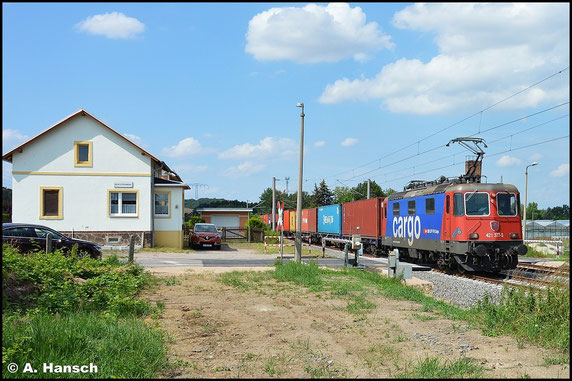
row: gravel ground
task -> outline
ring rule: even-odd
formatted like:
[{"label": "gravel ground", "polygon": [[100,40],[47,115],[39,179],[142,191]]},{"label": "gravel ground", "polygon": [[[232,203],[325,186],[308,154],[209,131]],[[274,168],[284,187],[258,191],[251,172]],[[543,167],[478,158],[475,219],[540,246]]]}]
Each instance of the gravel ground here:
[{"label": "gravel ground", "polygon": [[482,300],[487,293],[491,300],[498,304],[500,299],[502,290],[502,286],[498,285],[490,284],[470,279],[457,277],[452,275],[438,273],[431,271],[416,271],[413,275],[418,278],[424,280],[429,281],[433,283],[433,296],[446,301],[457,306],[467,308],[476,305],[479,300]]}]

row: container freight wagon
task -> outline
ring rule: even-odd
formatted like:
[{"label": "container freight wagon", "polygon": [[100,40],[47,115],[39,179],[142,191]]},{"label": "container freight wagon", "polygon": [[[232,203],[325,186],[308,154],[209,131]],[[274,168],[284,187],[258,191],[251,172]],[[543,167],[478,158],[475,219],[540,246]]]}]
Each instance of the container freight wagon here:
[{"label": "container freight wagon", "polygon": [[369,199],[355,201],[342,204],[342,235],[347,239],[351,239],[352,235],[356,234],[360,235],[365,250],[370,253],[374,253],[381,244],[382,224],[382,203],[384,198],[377,197]]},{"label": "container freight wagon", "polygon": [[342,204],[334,204],[336,205],[322,206],[318,208],[318,214],[317,218],[318,222],[318,232],[323,235],[342,236]]}]

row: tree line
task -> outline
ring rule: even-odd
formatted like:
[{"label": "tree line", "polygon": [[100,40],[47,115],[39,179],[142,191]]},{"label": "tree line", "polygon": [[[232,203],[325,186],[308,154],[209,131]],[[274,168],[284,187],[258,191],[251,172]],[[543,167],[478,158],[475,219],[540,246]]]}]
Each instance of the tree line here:
[{"label": "tree line", "polygon": [[[367,180],[353,187],[343,186],[336,186],[332,191],[327,185],[324,179],[318,184],[314,183],[314,189],[312,193],[302,191],[302,208],[304,209],[349,202],[365,199],[367,198]],[[272,213],[272,188],[268,187],[262,193],[260,197],[259,205],[256,209],[257,214],[263,214]],[[277,202],[284,202],[285,209],[296,209],[297,205],[297,192],[289,194],[280,190],[276,190],[275,195]],[[370,198],[379,197],[386,197],[390,194],[396,191],[390,188],[383,190],[375,181],[371,181],[370,186]]]}]

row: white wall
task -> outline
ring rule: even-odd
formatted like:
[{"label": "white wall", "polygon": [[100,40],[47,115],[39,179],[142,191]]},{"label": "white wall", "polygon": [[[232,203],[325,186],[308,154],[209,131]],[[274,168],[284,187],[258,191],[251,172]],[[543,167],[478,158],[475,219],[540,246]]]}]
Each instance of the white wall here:
[{"label": "white wall", "polygon": [[[13,222],[35,223],[52,227],[57,230],[68,231],[72,230],[85,231],[151,231],[151,158],[142,154],[139,150],[88,116],[77,116],[25,146],[22,153],[13,152],[13,172],[63,172],[63,175],[43,174],[13,174]],[[139,214],[137,218],[129,217],[108,217],[108,190],[113,190],[116,183],[133,183],[133,188],[117,188],[117,190],[139,190],[138,202]],[[63,187],[63,220],[40,219],[40,187]],[[74,141],[93,141],[93,167],[74,167],[74,145]],[[131,176],[113,175],[115,173],[131,174]],[[74,175],[74,173],[82,174],[93,173],[98,175]]]},{"label": "white wall", "polygon": [[[69,172],[91,173],[89,172],[143,173],[150,174],[151,158],[141,154],[141,151],[123,139],[88,116],[80,116],[75,117],[28,144],[24,147],[22,153],[14,152],[13,157],[13,171]],[[93,167],[74,167],[74,145],[75,141],[93,141]]]},{"label": "white wall", "polygon": [[155,191],[171,191],[170,206],[170,218],[155,218],[154,223],[154,227],[155,231],[180,231],[184,221],[183,212],[184,208],[183,199],[183,187],[174,187],[156,186]]}]

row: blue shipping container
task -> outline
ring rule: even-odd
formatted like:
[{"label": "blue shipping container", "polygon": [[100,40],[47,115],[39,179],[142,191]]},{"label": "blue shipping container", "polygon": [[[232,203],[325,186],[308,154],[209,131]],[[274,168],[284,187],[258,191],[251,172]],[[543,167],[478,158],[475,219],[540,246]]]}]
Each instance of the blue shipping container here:
[{"label": "blue shipping container", "polygon": [[318,208],[318,233],[326,233],[340,235],[342,234],[342,208],[341,204],[334,204],[336,205],[323,206]]}]

